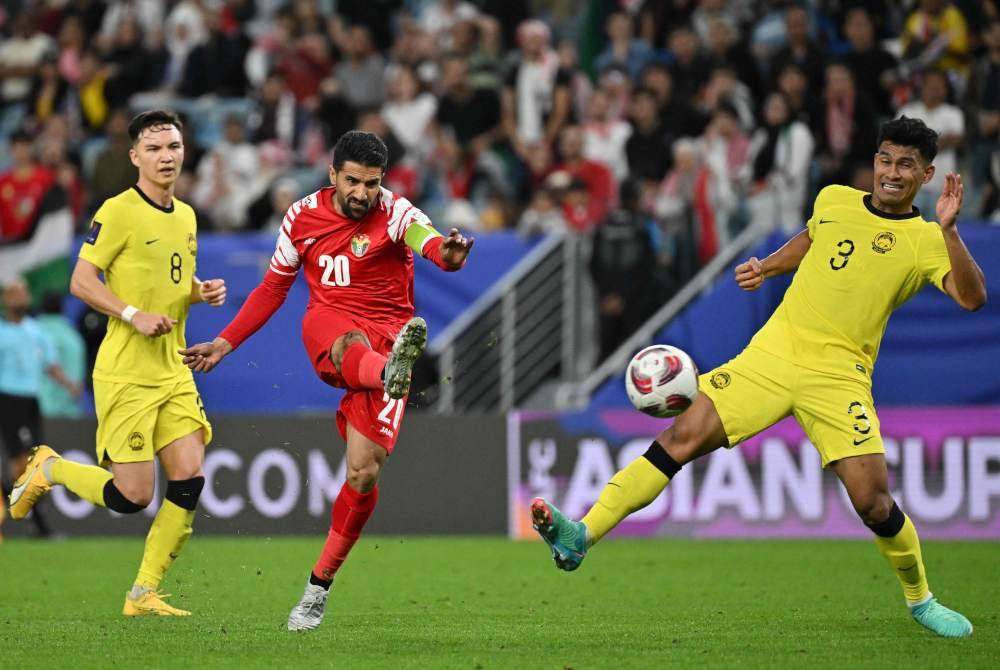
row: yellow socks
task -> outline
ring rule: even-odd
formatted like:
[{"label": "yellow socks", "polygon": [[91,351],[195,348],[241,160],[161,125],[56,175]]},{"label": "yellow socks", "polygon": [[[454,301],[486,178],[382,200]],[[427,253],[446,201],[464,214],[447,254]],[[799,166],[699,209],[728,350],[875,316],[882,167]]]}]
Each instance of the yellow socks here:
[{"label": "yellow socks", "polygon": [[192,526],[195,512],[181,507],[170,501],[165,499],[155,518],[147,536],[143,557],[135,584],[154,590],[158,589],[165,573],[179,554],[192,532]]},{"label": "yellow socks", "polygon": [[929,588],[923,563],[918,535],[912,522],[894,503],[889,517],[885,522],[869,527],[876,533],[875,542],[879,551],[890,565],[899,581],[908,604],[916,604],[926,600],[929,594]]},{"label": "yellow socks", "polygon": [[47,461],[45,475],[53,483],[62,485],[80,497],[98,506],[105,507],[104,492],[105,484],[114,477],[110,472],[98,466],[81,464],[61,458],[52,458]]},{"label": "yellow socks", "polygon": [[679,471],[681,466],[675,462],[655,440],[649,450],[613,476],[601,493],[596,503],[582,519],[588,530],[588,542],[593,545],[630,514],[652,502],[664,489],[675,474]]}]

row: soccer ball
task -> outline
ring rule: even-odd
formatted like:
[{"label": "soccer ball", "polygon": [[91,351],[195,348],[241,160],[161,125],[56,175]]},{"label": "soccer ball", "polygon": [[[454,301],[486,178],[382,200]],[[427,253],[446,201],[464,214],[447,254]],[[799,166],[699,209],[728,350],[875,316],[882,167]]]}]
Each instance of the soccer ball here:
[{"label": "soccer ball", "polygon": [[633,357],[626,370],[625,383],[628,396],[635,408],[653,417],[664,418],[677,416],[690,406],[698,392],[698,370],[689,355],[681,349],[666,345],[653,345],[642,350]]}]

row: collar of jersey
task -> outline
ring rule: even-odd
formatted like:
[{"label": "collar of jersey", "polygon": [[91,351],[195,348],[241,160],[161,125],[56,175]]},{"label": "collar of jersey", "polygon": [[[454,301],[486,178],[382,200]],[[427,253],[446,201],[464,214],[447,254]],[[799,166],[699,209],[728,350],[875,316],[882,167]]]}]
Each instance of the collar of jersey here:
[{"label": "collar of jersey", "polygon": [[165,213],[173,213],[174,209],[173,199],[169,207],[164,207],[158,204],[149,198],[136,184],[131,187],[140,195],[140,197],[148,204],[156,209]]},{"label": "collar of jersey", "polygon": [[892,220],[902,220],[919,217],[920,213],[919,209],[915,206],[911,205],[911,213],[895,214],[882,211],[876,208],[872,203],[872,194],[867,194],[863,196],[864,204],[868,211],[881,218]]}]

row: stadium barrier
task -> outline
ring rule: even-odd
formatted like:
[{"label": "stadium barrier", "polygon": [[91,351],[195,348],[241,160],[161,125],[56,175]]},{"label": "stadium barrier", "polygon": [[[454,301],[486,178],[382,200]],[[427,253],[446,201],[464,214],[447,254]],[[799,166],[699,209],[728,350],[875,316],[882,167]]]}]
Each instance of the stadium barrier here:
[{"label": "stadium barrier", "polygon": [[[546,496],[574,518],[584,514],[615,471],[644,452],[665,423],[628,409],[572,414],[521,413],[443,417],[416,413],[409,416],[380,483],[382,495],[367,532],[389,534],[508,534],[516,539],[534,537],[526,510],[533,496]],[[703,538],[770,537],[869,537],[833,475],[820,469],[820,458],[795,422],[788,419],[734,449],[720,450],[683,470],[655,502],[628,518],[614,533],[623,536],[679,535]],[[206,480],[196,523],[198,534],[238,535],[323,534],[327,529],[331,504],[344,480],[343,444],[330,417],[265,417],[218,417],[214,422],[216,439],[206,453]],[[882,408],[879,413],[886,445],[892,495],[919,526],[922,538],[1000,540],[1000,407]],[[58,487],[45,503],[53,527],[73,535],[144,534],[158,503],[132,518],[95,508]],[[93,462],[93,420],[47,422],[46,439],[70,459]],[[6,535],[25,535],[32,524],[6,523]],[[161,476],[156,501],[163,494]]]}]

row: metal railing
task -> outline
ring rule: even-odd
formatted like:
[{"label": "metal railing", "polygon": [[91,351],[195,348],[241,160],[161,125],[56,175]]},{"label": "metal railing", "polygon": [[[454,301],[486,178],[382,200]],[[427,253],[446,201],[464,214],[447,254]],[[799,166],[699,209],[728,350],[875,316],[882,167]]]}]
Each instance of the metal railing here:
[{"label": "metal railing", "polygon": [[540,242],[494,286],[430,343],[429,353],[438,357],[440,379],[439,396],[433,408],[442,413],[477,411],[507,411],[532,394],[544,379],[555,376],[565,383],[577,378],[578,358],[582,343],[581,327],[584,260],[586,240],[573,235],[561,236],[552,235]]},{"label": "metal railing", "polygon": [[561,384],[555,394],[555,404],[559,409],[580,410],[588,404],[593,393],[612,376],[621,374],[636,351],[651,343],[652,338],[663,328],[685,307],[713,284],[717,277],[739,256],[766,236],[768,231],[759,227],[748,226],[713,258],[686,284],[623,343],[588,375],[584,379]]}]

